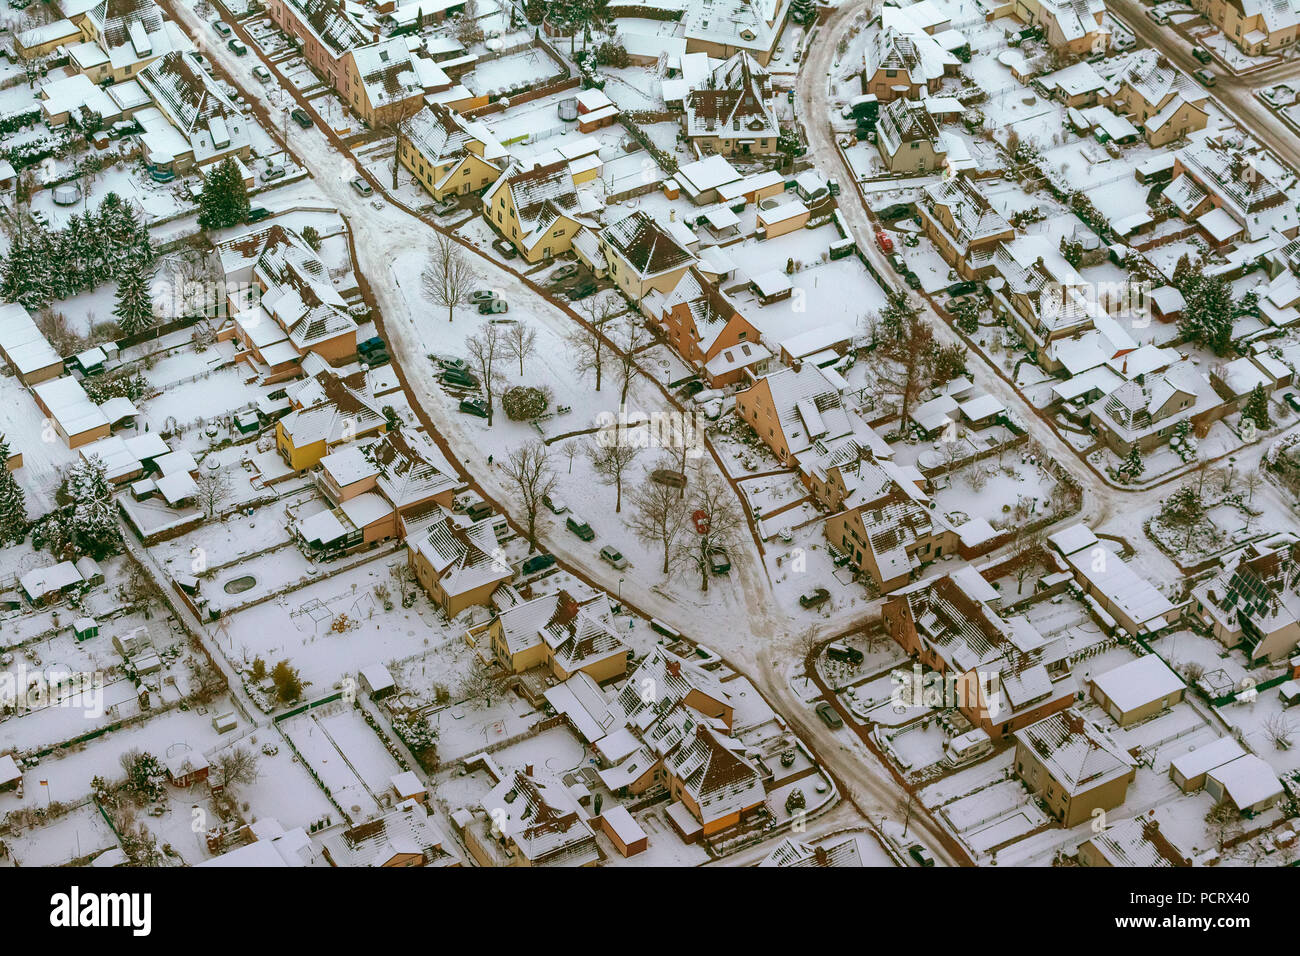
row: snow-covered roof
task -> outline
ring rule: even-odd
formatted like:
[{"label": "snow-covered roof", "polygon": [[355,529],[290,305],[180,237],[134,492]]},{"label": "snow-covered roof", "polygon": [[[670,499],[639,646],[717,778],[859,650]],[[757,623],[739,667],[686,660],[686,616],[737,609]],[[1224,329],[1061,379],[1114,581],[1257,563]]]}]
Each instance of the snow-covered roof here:
[{"label": "snow-covered roof", "polygon": [[1092,678],[1093,685],[1122,712],[1126,713],[1161,699],[1174,696],[1184,689],[1183,681],[1156,654],[1148,654]]}]

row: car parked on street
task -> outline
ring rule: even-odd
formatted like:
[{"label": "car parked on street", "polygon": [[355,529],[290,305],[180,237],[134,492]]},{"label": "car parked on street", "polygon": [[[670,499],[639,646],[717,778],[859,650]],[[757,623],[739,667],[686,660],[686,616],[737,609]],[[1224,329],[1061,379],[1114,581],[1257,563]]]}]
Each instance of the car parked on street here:
[{"label": "car parked on street", "polygon": [[936,864],[930,852],[919,844],[914,844],[907,848],[909,856],[921,867],[932,867]]},{"label": "car parked on street", "polygon": [[477,377],[468,371],[456,369],[446,369],[441,376],[443,384],[465,389],[478,388],[480,383]]},{"label": "car parked on street", "polygon": [[523,562],[520,567],[521,573],[526,575],[530,575],[549,568],[555,565],[556,561],[553,555],[547,554],[538,554],[530,557]]},{"label": "car parked on street", "polygon": [[599,553],[602,560],[609,564],[617,570],[622,570],[628,568],[628,561],[617,549],[612,546],[606,545],[600,549]]},{"label": "car parked on street", "polygon": [[491,243],[491,247],[503,257],[507,259],[512,259],[516,257],[518,253],[514,245],[504,238],[498,238]]},{"label": "car parked on street", "polygon": [[351,179],[350,184],[355,191],[362,196],[370,196],[373,190],[369,183],[362,177],[359,176]]},{"label": "car parked on street", "polygon": [[1210,64],[1213,60],[1213,56],[1209,50],[1199,46],[1192,49],[1192,55],[1200,62],[1204,64]]},{"label": "car parked on street", "polygon": [[489,417],[489,410],[485,401],[481,399],[464,399],[459,404],[459,408],[460,412],[486,419]]},{"label": "car parked on street", "polygon": [[568,504],[557,494],[544,494],[542,500],[544,505],[554,514],[562,514],[568,510]]},{"label": "car parked on street", "polygon": [[270,71],[264,65],[257,65],[252,70],[252,75],[260,82],[264,84],[271,82],[273,77]]},{"label": "car parked on street", "polygon": [[815,710],[818,715],[829,728],[833,730],[837,730],[843,727],[843,721],[830,702],[826,701],[822,701],[816,706]]},{"label": "car parked on street", "polygon": [[305,129],[312,126],[313,122],[309,114],[300,107],[291,111],[290,116],[299,126]]},{"label": "car parked on street", "polygon": [[248,49],[244,43],[237,38],[231,38],[227,43],[227,48],[236,55],[242,57],[248,53]]},{"label": "car parked on street", "polygon": [[1206,87],[1214,87],[1217,81],[1216,76],[1210,71],[1206,69],[1201,69],[1194,71],[1193,76]]}]

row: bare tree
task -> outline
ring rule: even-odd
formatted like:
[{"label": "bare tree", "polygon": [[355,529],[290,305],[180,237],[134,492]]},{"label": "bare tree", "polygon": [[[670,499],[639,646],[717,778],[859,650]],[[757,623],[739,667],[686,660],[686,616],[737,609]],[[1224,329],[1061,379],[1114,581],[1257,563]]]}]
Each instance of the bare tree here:
[{"label": "bare tree", "polygon": [[597,478],[604,484],[614,486],[616,490],[616,513],[621,513],[622,485],[628,469],[643,449],[628,439],[628,433],[623,429],[617,428],[602,432],[587,445],[587,454]]},{"label": "bare tree", "polygon": [[891,302],[871,331],[875,343],[873,368],[882,384],[899,396],[900,409],[899,432],[905,433],[910,412],[922,393],[931,383],[933,377],[929,364],[934,353],[933,330],[902,294],[891,296]]},{"label": "bare tree", "polygon": [[497,359],[505,350],[504,336],[499,325],[487,322],[479,331],[466,339],[469,362],[477,374],[485,394],[488,415],[487,420],[489,427],[493,424],[493,399],[496,386],[497,366]]},{"label": "bare tree", "polygon": [[553,491],[557,478],[550,464],[548,450],[542,441],[536,440],[520,446],[511,451],[502,467],[503,472],[511,482],[525,513],[526,531],[531,553],[537,548],[536,523],[543,499]]},{"label": "bare tree", "polygon": [[604,365],[608,361],[606,333],[612,321],[619,310],[617,301],[613,296],[597,295],[584,300],[579,310],[587,322],[576,327],[569,337],[574,353],[574,369],[580,374],[591,372],[595,377],[595,391],[600,392]]},{"label": "bare tree", "polygon": [[524,375],[526,359],[535,352],[536,332],[535,327],[519,322],[509,326],[505,335],[505,347],[507,352],[518,360],[520,377]]},{"label": "bare tree", "polygon": [[663,558],[662,573],[666,575],[670,573],[672,561],[688,521],[688,514],[677,490],[649,478],[630,491],[631,515],[624,520],[630,530],[645,543],[661,548]]},{"label": "bare tree", "polygon": [[701,460],[695,463],[691,478],[692,490],[686,508],[695,524],[694,532],[686,535],[678,550],[683,558],[693,563],[701,575],[701,590],[708,592],[711,567],[710,556],[715,549],[725,549],[733,546],[745,522],[730,486]]},{"label": "bare tree", "polygon": [[1283,713],[1276,713],[1266,719],[1264,726],[1267,735],[1278,750],[1285,750],[1291,747],[1295,730],[1295,724]]},{"label": "bare tree", "polygon": [[392,189],[397,190],[399,183],[400,156],[404,140],[409,138],[412,116],[405,116],[388,124],[387,129],[392,132],[395,137],[392,173]]},{"label": "bare tree", "polygon": [[564,441],[561,445],[561,451],[566,457],[568,464],[568,473],[572,474],[572,467],[574,458],[578,455],[582,448],[581,443],[576,439],[572,438]]},{"label": "bare tree", "polygon": [[449,322],[454,321],[454,309],[466,300],[475,277],[475,272],[458,244],[447,234],[438,233],[429,251],[429,261],[422,273],[422,288],[425,296],[436,305],[447,309]]},{"label": "bare tree", "polygon": [[1247,503],[1253,503],[1253,494],[1262,486],[1264,481],[1263,477],[1259,471],[1252,469],[1245,473],[1243,479],[1243,486],[1247,493]]},{"label": "bare tree", "polygon": [[637,351],[646,344],[649,337],[644,327],[637,321],[631,319],[620,344],[621,349],[617,358],[621,384],[620,403],[625,405],[632,379],[639,370],[636,358]]},{"label": "bare tree", "polygon": [[1040,566],[1044,557],[1043,546],[1043,537],[1041,531],[1029,533],[1021,532],[1017,533],[1013,548],[1012,564],[1017,578],[1017,597],[1022,593],[1023,583],[1029,573]]},{"label": "bare tree", "polygon": [[493,698],[500,697],[510,677],[495,666],[487,664],[475,658],[460,685],[459,690],[462,699],[481,702],[484,707],[490,707]]},{"label": "bare tree", "polygon": [[232,790],[239,786],[250,784],[258,778],[259,774],[257,756],[246,748],[237,746],[220,756],[216,763],[216,768],[226,789]]},{"label": "bare tree", "polygon": [[214,517],[223,503],[229,499],[233,492],[233,488],[228,476],[224,471],[201,468],[199,475],[195,482],[197,489],[197,499],[209,518]]}]

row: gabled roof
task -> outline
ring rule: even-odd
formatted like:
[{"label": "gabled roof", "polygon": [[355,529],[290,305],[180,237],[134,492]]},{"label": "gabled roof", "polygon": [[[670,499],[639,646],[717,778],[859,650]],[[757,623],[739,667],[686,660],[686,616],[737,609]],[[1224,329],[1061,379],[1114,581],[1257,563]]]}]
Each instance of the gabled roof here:
[{"label": "gabled roof", "polygon": [[693,739],[689,738],[665,758],[665,769],[679,780],[698,808],[701,822],[706,824],[760,803],[765,796],[761,775],[743,754],[743,744],[722,734],[706,723],[695,724]]},{"label": "gabled roof", "polygon": [[1135,766],[1135,761],[1106,733],[1071,708],[1037,722],[1015,733],[1016,740],[1032,753],[1069,795],[1074,796],[1115,779],[1128,775]]},{"label": "gabled roof", "polygon": [[694,256],[680,244],[646,212],[639,210],[607,227],[601,233],[602,241],[618,253],[623,260],[643,278],[662,274],[682,267],[694,261]]}]

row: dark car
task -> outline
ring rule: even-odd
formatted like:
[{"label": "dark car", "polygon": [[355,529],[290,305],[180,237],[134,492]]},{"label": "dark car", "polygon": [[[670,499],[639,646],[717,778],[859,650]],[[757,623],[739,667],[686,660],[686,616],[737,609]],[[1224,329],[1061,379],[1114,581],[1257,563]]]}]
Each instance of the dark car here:
[{"label": "dark car", "polygon": [[800,596],[799,601],[800,606],[806,609],[816,608],[829,600],[830,596],[829,592],[824,588],[817,588],[810,593]]},{"label": "dark car", "polygon": [[903,274],[909,271],[905,261],[899,254],[893,254],[889,256],[889,263],[896,273]]},{"label": "dark car", "polygon": [[378,349],[370,352],[361,357],[361,361],[371,367],[374,367],[388,363],[391,359],[385,349]]},{"label": "dark car", "polygon": [[481,521],[493,514],[493,508],[481,500],[477,500],[467,505],[464,513],[474,521]]},{"label": "dark car", "polygon": [[728,552],[725,548],[719,547],[710,548],[709,555],[709,560],[712,573],[717,574],[724,574],[730,572],[731,566]]},{"label": "dark car", "polygon": [[833,730],[837,730],[843,727],[843,721],[832,705],[827,701],[822,701],[816,706],[815,710],[818,715],[829,728]]},{"label": "dark car", "polygon": [[457,369],[448,369],[443,372],[441,377],[444,384],[461,388],[477,388],[480,383],[477,377],[469,372]]},{"label": "dark car", "polygon": [[687,480],[686,475],[682,472],[671,469],[664,469],[660,468],[651,472],[650,476],[652,480],[660,484],[676,488],[681,488],[685,487]]},{"label": "dark car", "polygon": [[378,336],[374,336],[358,344],[357,349],[358,353],[363,355],[378,350],[385,348],[384,340]]},{"label": "dark car", "polygon": [[246,221],[250,224],[258,222],[268,218],[271,214],[269,210],[263,207],[251,207]]},{"label": "dark car", "polygon": [[975,292],[978,287],[977,283],[970,281],[959,281],[947,287],[946,292],[952,296],[963,296]]},{"label": "dark car", "polygon": [[547,554],[537,554],[525,560],[521,565],[520,569],[522,574],[529,575],[549,568],[555,565],[556,561],[553,555]]},{"label": "dark car", "polygon": [[920,278],[913,271],[907,271],[903,276],[905,284],[910,288],[914,290],[920,290],[922,284]]},{"label": "dark car", "polygon": [[913,844],[908,849],[908,853],[917,864],[922,867],[933,867],[935,862],[931,854],[925,848],[918,844]]},{"label": "dark car", "polygon": [[469,414],[486,419],[489,417],[489,412],[486,402],[480,399],[464,399],[459,404],[459,410],[463,413]]},{"label": "dark car", "polygon": [[299,126],[305,129],[309,128],[313,125],[313,121],[307,112],[300,107],[291,111],[290,116]]},{"label": "dark car", "polygon": [[512,259],[516,257],[517,251],[512,243],[503,238],[498,238],[491,243],[491,247],[506,259]]},{"label": "dark car", "polygon": [[596,292],[598,286],[593,282],[584,282],[573,288],[568,291],[567,296],[571,301],[576,301],[588,297]]},{"label": "dark car", "polygon": [[1200,63],[1208,64],[1213,61],[1213,57],[1209,50],[1200,47],[1193,47],[1192,54]]},{"label": "dark car", "polygon": [[1286,404],[1294,410],[1300,412],[1300,401],[1294,392],[1288,392],[1283,395],[1283,399]]},{"label": "dark car", "polygon": [[890,206],[879,212],[878,216],[882,221],[891,220],[895,220],[907,217],[911,215],[913,210],[912,204],[903,203],[899,203]]},{"label": "dark car", "polygon": [[571,514],[566,520],[566,527],[583,541],[590,541],[594,539],[595,533],[586,521],[579,517]]}]

